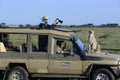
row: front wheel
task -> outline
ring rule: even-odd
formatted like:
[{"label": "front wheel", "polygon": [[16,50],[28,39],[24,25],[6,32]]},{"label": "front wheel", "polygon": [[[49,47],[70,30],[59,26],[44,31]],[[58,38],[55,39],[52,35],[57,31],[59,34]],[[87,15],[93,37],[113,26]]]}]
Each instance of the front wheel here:
[{"label": "front wheel", "polygon": [[7,74],[6,79],[7,80],[28,80],[28,74],[26,70],[24,68],[20,67],[15,67],[11,69],[10,69]]},{"label": "front wheel", "polygon": [[104,69],[99,69],[94,72],[92,76],[92,79],[90,80],[115,80],[115,78],[113,74],[107,69],[103,68]]}]

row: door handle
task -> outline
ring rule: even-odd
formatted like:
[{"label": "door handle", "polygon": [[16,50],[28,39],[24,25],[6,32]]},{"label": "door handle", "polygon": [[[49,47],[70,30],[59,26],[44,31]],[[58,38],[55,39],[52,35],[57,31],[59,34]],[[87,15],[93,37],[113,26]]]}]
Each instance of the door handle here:
[{"label": "door handle", "polygon": [[56,60],[61,60],[61,58],[56,58]]},{"label": "door handle", "polygon": [[70,62],[63,62],[62,65],[65,66],[70,66]]}]

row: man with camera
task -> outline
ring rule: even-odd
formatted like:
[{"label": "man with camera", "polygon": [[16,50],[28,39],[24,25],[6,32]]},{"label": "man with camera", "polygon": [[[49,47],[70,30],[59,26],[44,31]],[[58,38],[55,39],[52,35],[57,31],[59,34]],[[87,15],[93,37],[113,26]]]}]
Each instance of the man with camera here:
[{"label": "man with camera", "polygon": [[64,22],[58,18],[56,19],[52,25],[49,25],[48,22],[48,16],[44,16],[43,15],[42,20],[39,25],[39,28],[42,29],[54,29],[54,28],[59,22],[62,23]]}]

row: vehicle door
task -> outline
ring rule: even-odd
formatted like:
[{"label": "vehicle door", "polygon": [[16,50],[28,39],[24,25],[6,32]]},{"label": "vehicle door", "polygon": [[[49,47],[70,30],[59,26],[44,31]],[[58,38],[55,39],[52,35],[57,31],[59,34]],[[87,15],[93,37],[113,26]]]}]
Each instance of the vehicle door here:
[{"label": "vehicle door", "polygon": [[51,73],[55,73],[62,74],[60,73],[67,74],[81,74],[82,70],[82,63],[80,57],[77,52],[77,51],[70,40],[69,42],[69,39],[65,40],[65,39],[54,38],[54,45],[55,43],[54,49],[54,53],[53,62],[49,71]]},{"label": "vehicle door", "polygon": [[48,35],[40,35],[34,34],[32,35],[31,33],[30,39],[31,40],[30,43],[31,43],[30,46],[31,46],[30,49],[31,52],[30,53],[29,68],[32,73],[48,73]]}]

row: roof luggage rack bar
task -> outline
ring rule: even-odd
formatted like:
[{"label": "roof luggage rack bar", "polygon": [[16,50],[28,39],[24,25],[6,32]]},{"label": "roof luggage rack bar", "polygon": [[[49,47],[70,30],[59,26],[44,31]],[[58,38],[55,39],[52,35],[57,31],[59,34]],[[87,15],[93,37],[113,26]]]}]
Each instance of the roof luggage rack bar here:
[{"label": "roof luggage rack bar", "polygon": [[26,28],[30,28],[28,27],[14,27],[10,26],[12,27],[0,27],[0,29],[21,29],[24,28],[22,29]]},{"label": "roof luggage rack bar", "polygon": [[[0,29],[35,29],[42,30],[40,28],[36,27],[14,27],[11,26],[7,27],[0,27]],[[53,30],[65,32],[81,32],[80,28],[79,30],[72,30],[61,28],[55,28],[53,29],[45,29],[48,30]]]},{"label": "roof luggage rack bar", "polygon": [[81,32],[80,28],[79,30],[72,30],[61,28],[54,28],[54,30],[65,32]]}]

